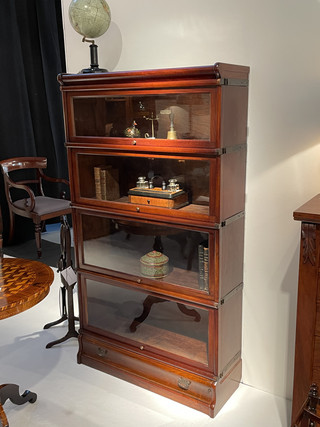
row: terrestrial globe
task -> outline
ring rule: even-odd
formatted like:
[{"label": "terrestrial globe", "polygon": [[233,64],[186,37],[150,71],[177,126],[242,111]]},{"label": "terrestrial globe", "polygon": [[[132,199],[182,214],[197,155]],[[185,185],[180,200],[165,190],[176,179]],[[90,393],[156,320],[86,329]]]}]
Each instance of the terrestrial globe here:
[{"label": "terrestrial globe", "polygon": [[81,72],[103,72],[108,70],[99,68],[98,61],[97,46],[92,39],[99,37],[107,31],[111,22],[111,14],[109,6],[105,0],[72,0],[69,6],[69,19],[72,26],[75,31],[83,36],[82,40],[91,43],[90,48],[90,53],[91,61],[90,68],[81,70]]}]

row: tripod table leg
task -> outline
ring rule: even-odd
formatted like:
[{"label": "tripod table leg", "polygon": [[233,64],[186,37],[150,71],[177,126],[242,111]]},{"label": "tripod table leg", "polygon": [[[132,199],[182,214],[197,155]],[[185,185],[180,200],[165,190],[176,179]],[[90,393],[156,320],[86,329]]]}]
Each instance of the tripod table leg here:
[{"label": "tripod table leg", "polygon": [[3,408],[3,405],[8,398],[13,404],[21,405],[27,402],[34,403],[37,399],[36,393],[31,392],[27,390],[20,396],[19,390],[19,386],[15,384],[2,384],[0,387],[0,420],[3,427],[8,427],[9,425],[5,412]]}]

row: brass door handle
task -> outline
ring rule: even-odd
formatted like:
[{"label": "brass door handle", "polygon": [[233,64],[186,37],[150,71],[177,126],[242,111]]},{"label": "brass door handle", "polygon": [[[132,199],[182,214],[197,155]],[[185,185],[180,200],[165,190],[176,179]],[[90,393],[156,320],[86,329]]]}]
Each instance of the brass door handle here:
[{"label": "brass door handle", "polygon": [[181,389],[186,390],[188,390],[191,384],[191,381],[185,378],[181,377],[179,377],[178,381],[178,385]]}]

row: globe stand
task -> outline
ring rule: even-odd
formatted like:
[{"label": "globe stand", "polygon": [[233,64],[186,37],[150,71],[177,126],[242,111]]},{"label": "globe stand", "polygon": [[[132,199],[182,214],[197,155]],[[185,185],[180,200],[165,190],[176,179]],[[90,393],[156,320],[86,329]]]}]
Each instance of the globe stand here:
[{"label": "globe stand", "polygon": [[[99,73],[108,72],[108,70],[106,69],[99,68],[98,59],[98,46],[93,42],[95,41],[89,41],[92,43],[90,46],[90,59],[91,63],[90,64],[90,68],[82,69],[80,73]],[[89,40],[84,39],[83,41],[87,41]]]}]

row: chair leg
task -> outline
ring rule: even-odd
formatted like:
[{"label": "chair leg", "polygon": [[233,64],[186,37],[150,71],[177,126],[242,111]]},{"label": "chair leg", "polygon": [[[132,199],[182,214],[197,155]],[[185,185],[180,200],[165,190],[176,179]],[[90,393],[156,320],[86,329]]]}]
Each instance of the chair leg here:
[{"label": "chair leg", "polygon": [[47,222],[43,221],[41,223],[41,232],[46,232],[46,223]]},{"label": "chair leg", "polygon": [[9,209],[10,226],[9,232],[9,236],[8,240],[10,244],[13,241],[14,233],[15,218],[15,214],[10,210]]},{"label": "chair leg", "polygon": [[42,253],[41,242],[41,223],[39,224],[35,224],[35,239],[36,243],[37,251],[38,258],[41,258]]}]

